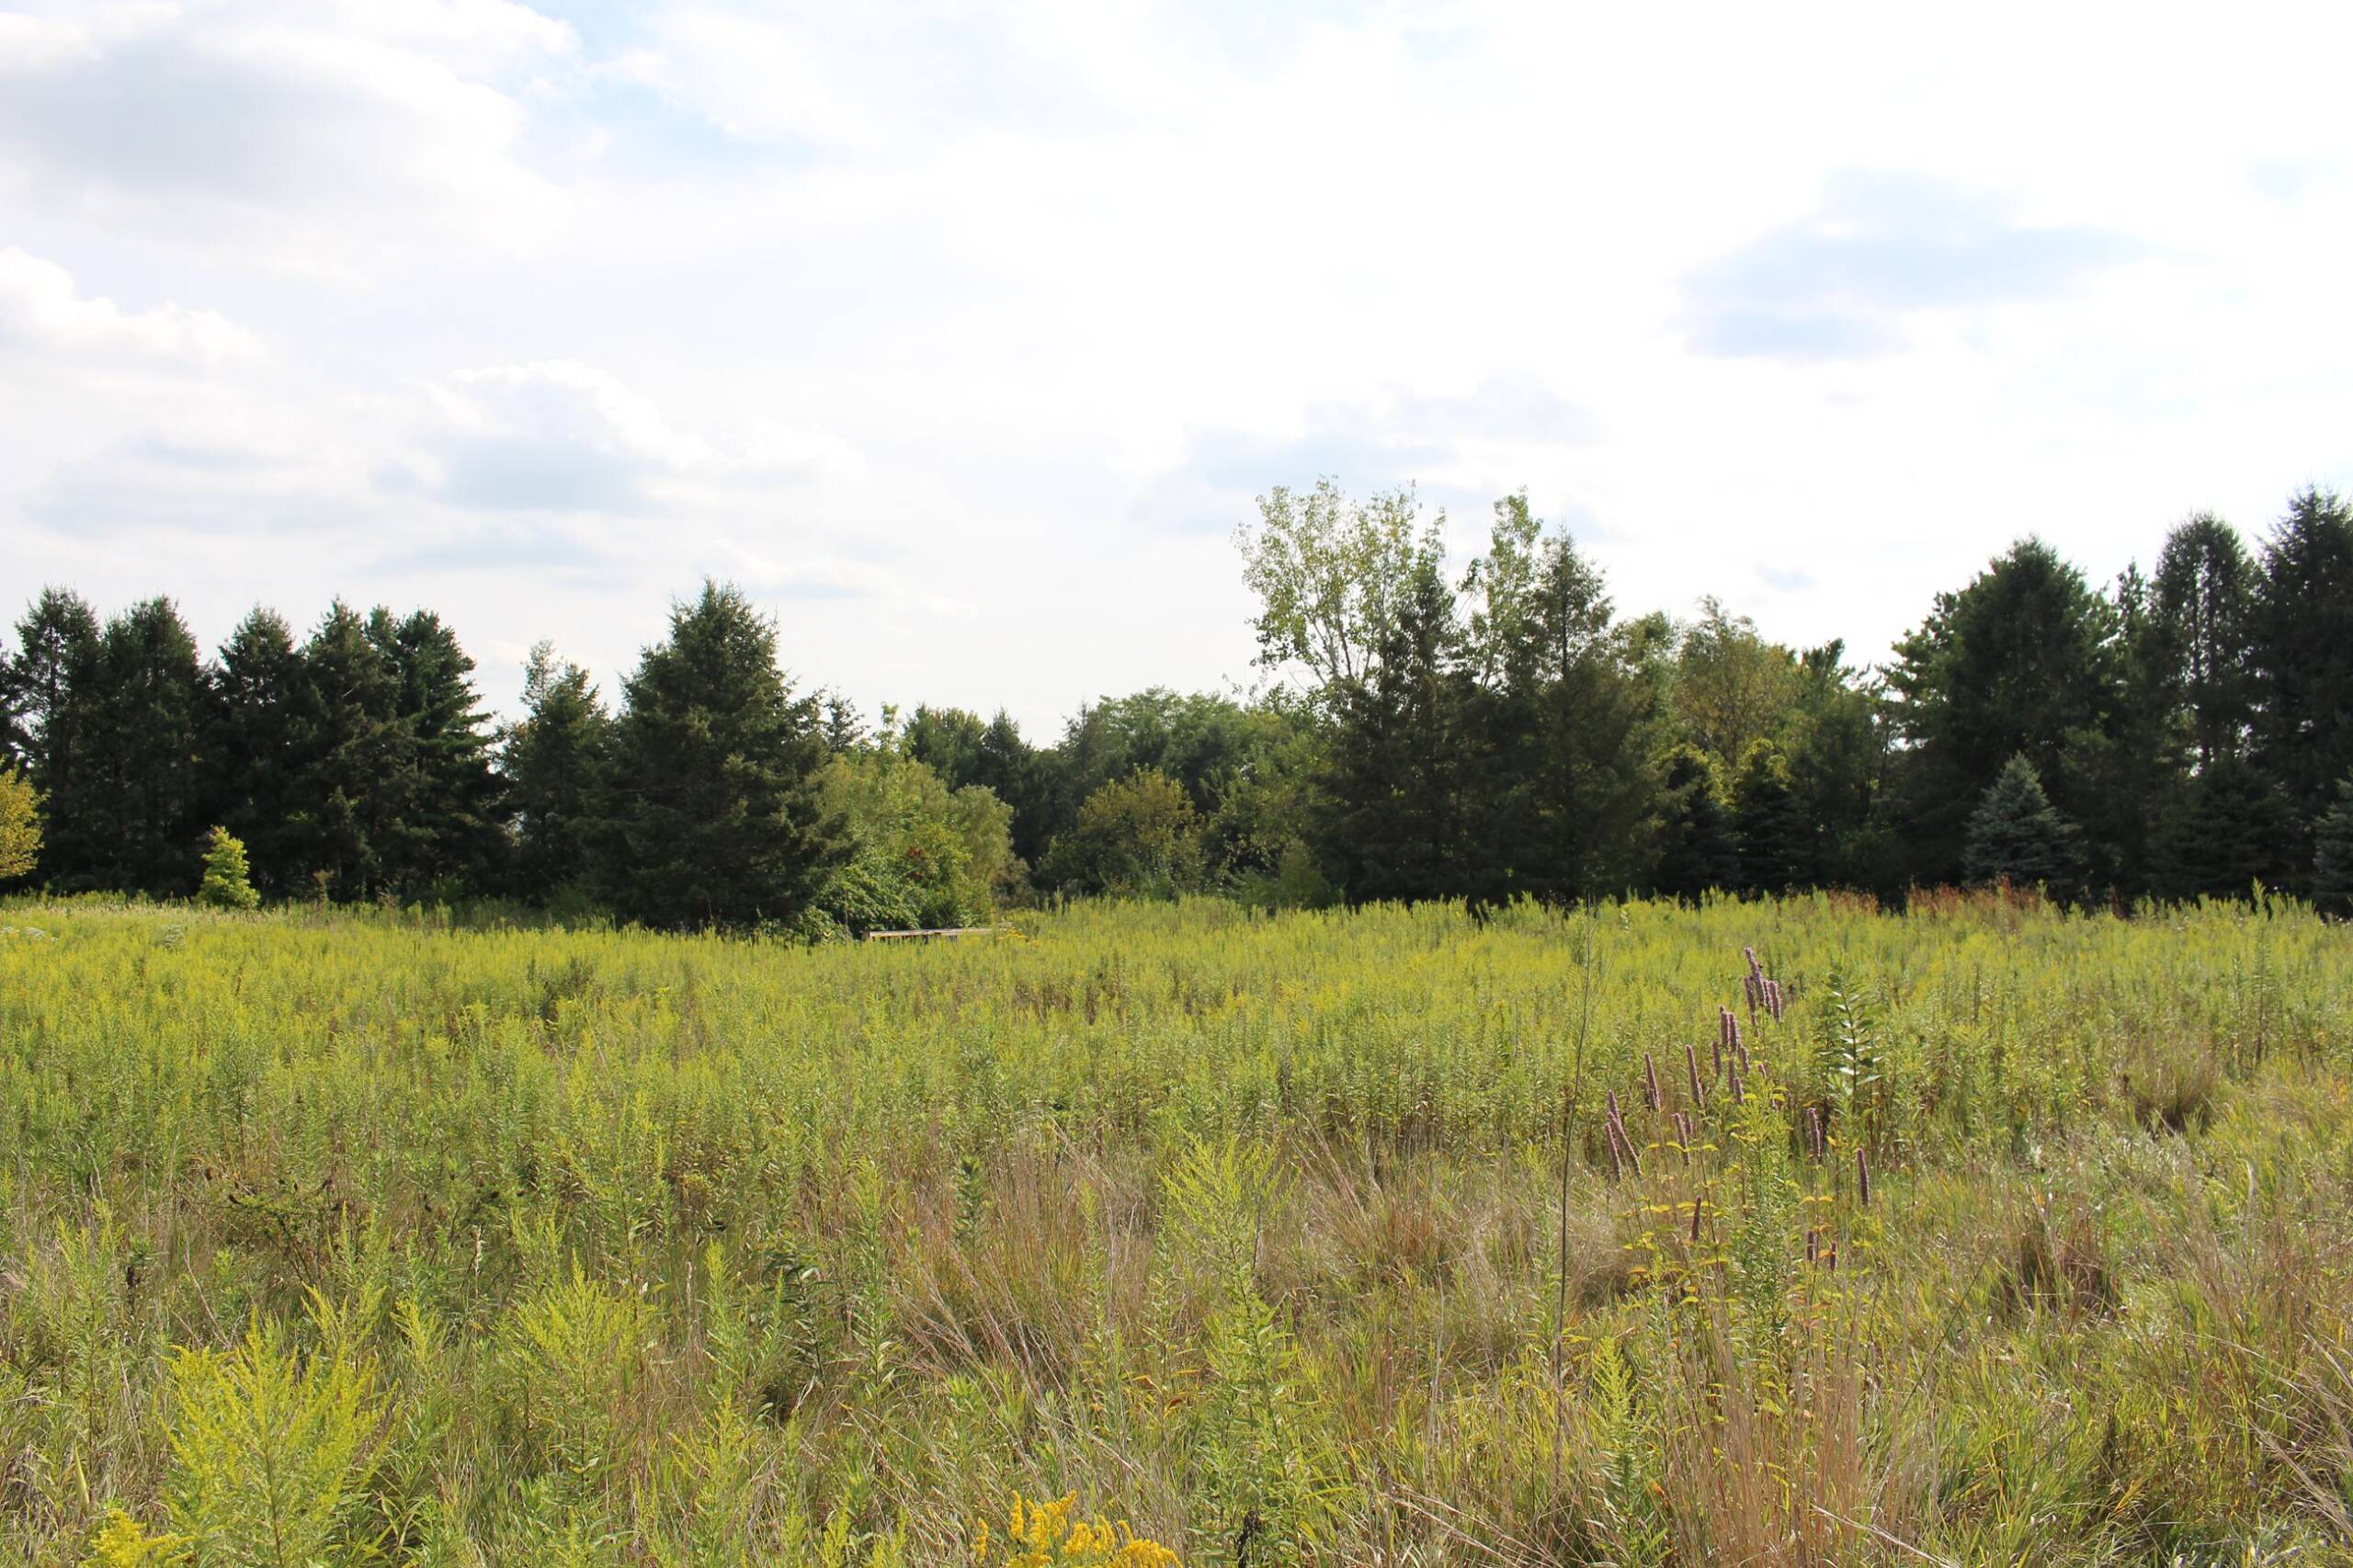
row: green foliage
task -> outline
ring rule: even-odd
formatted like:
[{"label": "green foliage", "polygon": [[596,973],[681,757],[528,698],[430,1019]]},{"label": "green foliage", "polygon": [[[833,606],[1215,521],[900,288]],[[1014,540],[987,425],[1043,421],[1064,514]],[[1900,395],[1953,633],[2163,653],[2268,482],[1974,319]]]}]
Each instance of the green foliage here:
[{"label": "green foliage", "polygon": [[12,767],[0,769],[0,883],[30,875],[39,861],[41,840],[40,797],[28,778],[19,769]]},{"label": "green foliage", "polygon": [[1658,835],[1658,857],[1652,881],[1658,894],[1695,902],[1710,891],[1738,886],[1741,858],[1731,817],[1719,790],[1715,767],[1707,752],[1687,744],[1670,751],[1663,768],[1665,803]]},{"label": "green foliage", "polygon": [[[1571,925],[1530,903],[1266,915],[1216,901],[1072,904],[987,942],[776,947],[611,928],[450,930],[419,914],[301,909],[231,921],[92,901],[39,905],[50,942],[0,936],[0,1449],[9,1459],[0,1560],[481,1562],[968,1562],[1010,1495],[1065,1497],[1203,1562],[1490,1561],[1560,1562],[1912,1561],[1884,1537],[1945,1561],[2218,1561],[2332,1542],[2353,1467],[2336,1325],[2353,1320],[2353,1152],[2341,1018],[2353,969],[2340,927],[2293,903],[2190,905],[2142,922],[1946,892],[1885,916],[1835,897],[1620,904]],[[1597,1124],[1608,1091],[1636,1159],[1614,1169]],[[1744,994],[1745,944],[1779,985],[1783,1016]],[[1592,938],[1589,1028],[1563,967]]]},{"label": "green foliage", "polygon": [[259,1321],[232,1350],[183,1349],[173,1360],[172,1472],[167,1486],[173,1527],[188,1538],[197,1563],[225,1568],[308,1568],[313,1563],[358,1562],[371,1557],[360,1493],[377,1417],[374,1368],[339,1331],[343,1325],[322,1309],[325,1342],[305,1357],[298,1353],[281,1326]]},{"label": "green foliage", "polygon": [[1700,619],[1678,631],[1671,701],[1677,718],[1692,743],[1705,752],[1720,773],[1730,773],[1741,767],[1753,746],[1776,735],[1798,699],[1802,672],[1789,649],[1765,642],[1749,618],[1733,615],[1712,595],[1702,599]]},{"label": "green foliage", "polygon": [[2057,898],[2070,897],[2079,883],[2082,867],[2077,833],[2051,804],[2031,765],[2023,755],[2014,757],[1986,791],[1970,819],[1963,868],[1973,882],[2005,881],[2020,887],[2047,889]]},{"label": "green foliage", "polygon": [[588,674],[574,664],[557,662],[551,643],[541,642],[529,652],[523,694],[525,716],[506,729],[501,746],[501,768],[515,817],[515,883],[524,895],[545,897],[561,888],[586,881],[597,801],[604,789],[613,724]]},{"label": "green foliage", "polygon": [[[2250,613],[2248,658],[2253,667],[2256,706],[2253,739],[2255,756],[2283,794],[2299,837],[2329,808],[2336,785],[2353,768],[2353,724],[2347,722],[2347,694],[2353,689],[2353,508],[2335,494],[2310,488],[2297,495],[2263,551],[2262,578]],[[2311,860],[2306,853],[2290,853],[2300,874]]]},{"label": "green foliage", "polygon": [[251,882],[245,846],[224,827],[215,826],[208,836],[201,880],[196,902],[213,907],[235,910],[251,910],[258,905],[259,898]]},{"label": "green foliage", "polygon": [[2336,801],[2316,825],[2313,835],[2315,848],[2313,871],[2315,896],[2340,913],[2353,908],[2353,775],[2339,783]]},{"label": "green foliage", "polygon": [[617,914],[661,928],[748,927],[764,921],[790,923],[810,908],[848,848],[838,819],[824,812],[819,779],[826,756],[814,703],[795,695],[777,664],[777,629],[738,589],[707,582],[696,602],[674,608],[669,638],[646,651],[625,686],[626,709],[615,727],[610,774],[597,834],[599,882]]},{"label": "green foliage", "polygon": [[851,852],[816,900],[816,909],[854,934],[872,929],[938,928],[982,925],[993,917],[999,900],[1012,894],[1022,874],[1010,845],[1011,811],[986,789],[972,785],[951,792],[936,772],[892,744],[869,751],[835,756],[824,767],[819,794],[823,811],[846,824]]},{"label": "green foliage", "polygon": [[2021,540],[1959,593],[1940,594],[1927,620],[1900,642],[1888,677],[1895,727],[1911,746],[1904,771],[1903,828],[1915,844],[1915,874],[1924,881],[1946,881],[1978,873],[1964,864],[1970,821],[1982,798],[2015,756],[2023,756],[2066,813],[2080,817],[2091,801],[2088,783],[2070,763],[2070,743],[2086,733],[2096,733],[2115,702],[2119,673],[2111,608],[2087,587],[2080,573],[2038,539]]},{"label": "green foliage", "polygon": [[1770,741],[1758,741],[1743,759],[1734,786],[1733,837],[1737,849],[1740,890],[1753,893],[1782,893],[1806,884],[1814,862],[1812,829],[1794,788],[1786,756]]},{"label": "green foliage", "polygon": [[1237,531],[1245,583],[1261,606],[1254,622],[1262,666],[1279,672],[1294,666],[1303,673],[1312,695],[1327,700],[1369,679],[1382,658],[1381,644],[1394,638],[1421,578],[1442,569],[1444,516],[1426,519],[1410,487],[1355,502],[1326,477],[1302,494],[1279,485],[1259,500],[1259,519]]},{"label": "green foliage", "polygon": [[1052,844],[1042,870],[1048,883],[1077,892],[1120,893],[1165,898],[1202,889],[1207,874],[1201,822],[1183,787],[1164,773],[1142,770],[1104,785],[1087,798],[1074,826]]}]

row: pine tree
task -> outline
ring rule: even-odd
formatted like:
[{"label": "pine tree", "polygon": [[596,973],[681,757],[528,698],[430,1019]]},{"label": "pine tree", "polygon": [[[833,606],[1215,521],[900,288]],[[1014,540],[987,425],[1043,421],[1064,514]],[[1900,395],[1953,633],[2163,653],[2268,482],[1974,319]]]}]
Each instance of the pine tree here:
[{"label": "pine tree", "polygon": [[354,901],[392,890],[386,849],[396,842],[417,790],[415,739],[402,712],[400,677],[358,613],[337,599],[303,645],[301,694],[286,838],[290,858],[337,897]]},{"label": "pine tree", "polygon": [[2247,897],[2256,882],[2282,886],[2293,836],[2284,802],[2274,789],[2241,756],[2225,754],[2182,784],[2168,807],[2155,837],[2151,881],[2153,891],[2167,898]]},{"label": "pine tree", "polygon": [[211,694],[207,743],[207,799],[226,829],[247,846],[254,883],[272,897],[290,897],[307,890],[308,868],[298,852],[296,788],[302,773],[305,715],[318,709],[318,696],[307,687],[311,673],[288,625],[277,613],[257,607],[242,620],[221,649],[210,675]]},{"label": "pine tree", "polygon": [[1495,903],[1523,894],[1554,904],[1625,892],[1643,878],[1654,858],[1646,835],[1659,806],[1650,736],[1667,683],[1646,673],[1644,660],[1671,647],[1671,631],[1662,620],[1617,626],[1601,574],[1563,535],[1548,536],[1520,494],[1498,503],[1487,556],[1473,563],[1464,586],[1476,604],[1466,648],[1475,676],[1463,769],[1475,822],[1468,852],[1477,897]]},{"label": "pine tree", "polygon": [[1733,834],[1738,854],[1740,890],[1750,894],[1777,895],[1803,885],[1813,858],[1811,829],[1791,784],[1786,756],[1770,740],[1755,742],[1743,761],[1734,791]]},{"label": "pine tree", "polygon": [[51,793],[52,841],[66,884],[185,895],[196,885],[201,835],[201,749],[206,713],[206,687],[196,642],[168,598],[143,601],[107,622],[89,668],[86,690],[76,690],[76,778],[69,798]]},{"label": "pine tree", "polygon": [[61,801],[70,802],[81,795],[79,732],[80,708],[89,696],[101,631],[90,607],[71,591],[46,587],[17,625],[18,652],[6,671],[17,746],[31,785],[40,791],[51,816],[43,854],[43,869],[53,876],[63,871],[73,854],[70,824],[66,847],[58,846],[54,815]]},{"label": "pine tree", "polygon": [[494,739],[471,679],[475,665],[447,625],[434,613],[420,609],[397,621],[381,607],[368,618],[367,635],[381,654],[397,688],[396,709],[409,748],[411,785],[403,810],[385,827],[381,850],[387,880],[404,892],[458,892],[489,883],[506,845],[501,784],[492,767]]},{"label": "pine tree", "polygon": [[2295,829],[2290,861],[2300,868],[2313,864],[2309,829],[2331,805],[2333,790],[2353,767],[2353,509],[2334,494],[2309,489],[2299,494],[2267,546],[2248,644],[2257,701],[2254,728],[2256,764],[2283,797]]},{"label": "pine tree", "polygon": [[1892,716],[1899,736],[1909,743],[1899,776],[1898,824],[1913,846],[1915,879],[1924,882],[1949,881],[1963,871],[1971,813],[2013,757],[2022,755],[2063,809],[2083,815],[2098,804],[2096,787],[2069,768],[2069,750],[2085,734],[2099,735],[2109,721],[2118,697],[2115,609],[2089,588],[2080,573],[2037,539],[2020,541],[1959,593],[1940,594],[1927,620],[1900,642],[1887,677]]},{"label": "pine tree", "polygon": [[2157,562],[2150,609],[2151,661],[2167,709],[2179,714],[2188,731],[2196,764],[2202,768],[2242,753],[2253,714],[2253,687],[2245,656],[2259,576],[2234,528],[2212,514],[2199,514],[2169,533]]},{"label": "pine tree", "polygon": [[2019,887],[2040,887],[2063,902],[2076,893],[2083,863],[2077,832],[2052,807],[2030,762],[2021,755],[2014,756],[1986,790],[1968,823],[1964,869],[1972,882],[2004,881]]},{"label": "pine tree", "polygon": [[1398,593],[1395,618],[1382,629],[1371,650],[1370,673],[1342,677],[1328,694],[1337,712],[1323,783],[1331,809],[1320,826],[1321,856],[1352,902],[1459,897],[1480,891],[1465,778],[1471,679],[1461,665],[1461,642],[1453,596],[1434,562],[1422,562]]},{"label": "pine tree", "polygon": [[515,813],[515,887],[526,897],[543,900],[563,886],[585,881],[589,873],[589,839],[611,737],[612,722],[588,674],[574,664],[556,661],[551,643],[542,642],[529,650],[523,696],[526,715],[506,732],[502,759],[508,802]]},{"label": "pine tree", "polygon": [[1671,752],[1663,769],[1664,790],[1657,859],[1651,883],[1660,895],[1695,903],[1711,890],[1730,890],[1738,884],[1740,860],[1729,813],[1721,796],[1711,757],[1695,745],[1683,745]]},{"label": "pine tree", "polygon": [[2339,782],[2335,801],[2314,826],[2313,892],[2318,902],[2339,914],[2353,912],[2353,775]]},{"label": "pine tree", "polygon": [[245,845],[224,827],[215,825],[208,836],[201,881],[196,896],[199,903],[217,908],[248,910],[256,907],[260,900],[251,882]]},{"label": "pine tree", "polygon": [[647,649],[624,687],[626,707],[615,728],[613,766],[597,836],[602,885],[614,910],[624,917],[659,927],[751,926],[765,921],[790,923],[806,909],[847,851],[843,824],[822,811],[816,777],[827,756],[813,702],[796,696],[777,664],[777,629],[739,589],[707,582],[697,602],[674,608],[668,640]]}]

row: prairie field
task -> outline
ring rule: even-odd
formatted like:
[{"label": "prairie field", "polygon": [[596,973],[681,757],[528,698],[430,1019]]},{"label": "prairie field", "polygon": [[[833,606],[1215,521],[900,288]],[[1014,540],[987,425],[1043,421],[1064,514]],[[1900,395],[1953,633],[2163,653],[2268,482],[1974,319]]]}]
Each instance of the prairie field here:
[{"label": "prairie field", "polygon": [[816,947],[599,930],[458,928],[428,912],[227,914],[98,902],[0,905],[0,1562],[627,1563],[2248,1562],[2335,1560],[2353,1535],[2352,942],[2302,905],[2216,903],[2117,920],[1992,895],[1917,899],[1903,916],[1826,897],[1471,915],[1445,905],[1261,915],[1222,902],[1077,904],[987,939]]}]

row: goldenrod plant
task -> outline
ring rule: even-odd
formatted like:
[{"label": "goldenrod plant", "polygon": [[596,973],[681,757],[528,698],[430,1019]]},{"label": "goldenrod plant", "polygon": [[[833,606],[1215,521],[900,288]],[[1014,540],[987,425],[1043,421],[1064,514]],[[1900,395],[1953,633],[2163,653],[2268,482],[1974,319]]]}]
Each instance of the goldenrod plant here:
[{"label": "goldenrod plant", "polygon": [[438,915],[284,904],[257,914],[62,898],[1,908],[0,982],[0,1562],[922,1567],[947,1562],[1455,1563],[2329,1562],[2346,1551],[2353,1472],[2353,950],[2341,926],[2285,900],[2081,915],[2019,892],[1917,896],[1901,916],[1836,897],[1468,912],[1447,904],[1267,914],[1210,899],[1074,903],[990,941],[821,946],[610,929],[458,928]]}]

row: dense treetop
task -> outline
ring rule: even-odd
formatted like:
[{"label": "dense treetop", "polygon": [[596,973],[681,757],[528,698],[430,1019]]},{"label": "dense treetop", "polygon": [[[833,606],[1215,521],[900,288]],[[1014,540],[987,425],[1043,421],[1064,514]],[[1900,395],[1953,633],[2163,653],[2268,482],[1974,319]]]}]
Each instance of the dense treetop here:
[{"label": "dense treetop", "polygon": [[591,679],[543,642],[531,651],[518,720],[494,727],[457,637],[434,613],[333,604],[305,632],[257,608],[208,660],[169,599],[156,597],[103,620],[70,589],[44,588],[0,650],[0,769],[17,821],[38,802],[38,853],[21,826],[6,869],[16,885],[189,896],[232,842],[262,898],[510,900],[668,926],[765,926],[805,935],[983,920],[1001,903],[1060,892],[1225,892],[1265,903],[1452,898],[1474,904],[1846,887],[1900,901],[1913,886],[2009,879],[2084,902],[2244,895],[2259,881],[2344,905],[2353,881],[2353,510],[2332,493],[2304,490],[2254,549],[2215,517],[2192,516],[2161,541],[2152,575],[2132,568],[2104,588],[2032,536],[1932,603],[1881,668],[1857,667],[1840,644],[1786,648],[1710,597],[1689,621],[1620,613],[1596,564],[1515,494],[1497,503],[1486,549],[1458,570],[1411,490],[1353,500],[1328,480],[1302,494],[1276,488],[1236,540],[1256,614],[1261,684],[1247,697],[1152,688],[1088,704],[1047,744],[1006,718],[921,705],[871,727],[830,692],[798,687],[779,664],[782,630],[735,587],[707,583],[608,702]]}]

